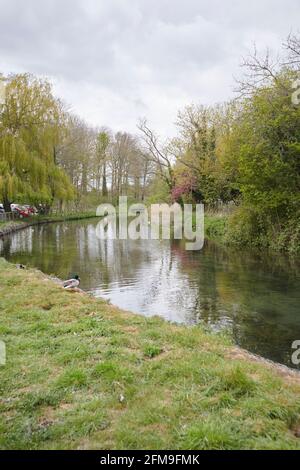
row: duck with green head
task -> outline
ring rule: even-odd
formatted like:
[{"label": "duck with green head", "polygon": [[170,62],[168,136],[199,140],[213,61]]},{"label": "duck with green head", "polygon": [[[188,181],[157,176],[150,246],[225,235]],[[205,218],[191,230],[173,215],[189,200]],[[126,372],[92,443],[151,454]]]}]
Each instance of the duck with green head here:
[{"label": "duck with green head", "polygon": [[80,279],[78,275],[75,275],[74,278],[70,279],[66,281],[64,281],[63,286],[66,289],[74,289],[79,287],[80,283]]}]

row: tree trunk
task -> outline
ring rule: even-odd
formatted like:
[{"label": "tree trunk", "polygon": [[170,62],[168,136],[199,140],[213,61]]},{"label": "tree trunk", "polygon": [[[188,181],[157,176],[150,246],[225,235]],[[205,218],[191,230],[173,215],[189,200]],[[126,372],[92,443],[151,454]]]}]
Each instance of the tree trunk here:
[{"label": "tree trunk", "polygon": [[102,189],[102,193],[103,197],[107,197],[108,195],[107,183],[106,170],[106,164],[104,164],[103,170],[103,174]]},{"label": "tree trunk", "polygon": [[3,205],[5,212],[11,212],[11,202],[6,198],[4,198],[3,201]]},{"label": "tree trunk", "polygon": [[81,189],[81,190],[83,194],[87,194],[88,178],[87,172],[87,168],[85,164],[83,164],[82,169]]}]

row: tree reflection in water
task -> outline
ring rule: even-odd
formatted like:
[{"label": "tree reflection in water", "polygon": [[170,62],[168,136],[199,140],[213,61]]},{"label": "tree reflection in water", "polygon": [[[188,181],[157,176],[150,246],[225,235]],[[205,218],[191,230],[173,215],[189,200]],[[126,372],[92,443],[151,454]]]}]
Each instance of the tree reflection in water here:
[{"label": "tree reflection in water", "polygon": [[184,241],[138,241],[98,240],[96,236],[96,221],[89,220],[46,225],[27,229],[0,240],[0,253],[10,261],[34,266],[47,273],[66,278],[73,273],[80,273],[82,288],[104,298],[125,309],[148,316],[157,314],[171,321],[190,324],[204,323],[218,330],[224,328],[230,329],[236,343],[251,351],[290,366],[291,346],[293,341],[300,338],[300,296],[299,263],[284,256],[222,247],[208,241],[201,252],[186,252]]}]

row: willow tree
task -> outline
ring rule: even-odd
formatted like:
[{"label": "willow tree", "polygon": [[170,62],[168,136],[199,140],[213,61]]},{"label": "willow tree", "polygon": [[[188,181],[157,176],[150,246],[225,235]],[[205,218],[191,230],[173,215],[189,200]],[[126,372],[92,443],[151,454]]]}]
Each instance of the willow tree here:
[{"label": "willow tree", "polygon": [[56,148],[60,140],[64,127],[64,114],[61,103],[53,96],[51,86],[46,80],[42,80],[28,74],[10,76],[7,81],[5,99],[0,110],[0,195],[6,211],[9,211],[11,202],[29,202],[35,204],[41,203],[50,207],[55,200],[70,200],[74,194],[73,188],[64,171],[58,167],[56,160]]}]

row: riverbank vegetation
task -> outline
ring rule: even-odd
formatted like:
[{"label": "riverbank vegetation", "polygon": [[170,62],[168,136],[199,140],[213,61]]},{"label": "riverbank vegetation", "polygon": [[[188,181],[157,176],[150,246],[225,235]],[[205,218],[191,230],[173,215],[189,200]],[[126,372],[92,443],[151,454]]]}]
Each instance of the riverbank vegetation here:
[{"label": "riverbank vegetation", "polygon": [[39,272],[32,270],[21,270],[0,259],[0,302],[1,320],[0,333],[6,344],[7,362],[1,369],[0,397],[0,449],[259,449],[300,449],[299,433],[300,405],[299,397],[300,383],[296,374],[258,361],[232,345],[226,336],[209,333],[199,327],[188,327],[172,325],[158,318],[146,318],[127,313],[85,294],[67,292]]},{"label": "riverbank vegetation", "polygon": [[[169,189],[172,201],[183,202],[203,202],[209,211],[223,212],[224,222],[217,220],[215,226],[208,229],[223,234],[223,240],[234,244],[285,250],[295,253],[300,251],[300,229],[299,225],[300,205],[299,191],[300,187],[300,124],[299,87],[300,39],[291,35],[284,46],[285,53],[280,62],[274,63],[268,54],[261,58],[257,51],[244,62],[245,74],[238,85],[239,97],[233,101],[212,107],[197,105],[187,106],[178,116],[179,135],[166,146],[160,148],[156,137],[144,121],[140,125],[147,147],[161,164],[165,175],[164,186]],[[175,166],[167,167],[171,161],[176,161]]]},{"label": "riverbank vegetation", "polygon": [[236,98],[230,102],[208,107],[200,104],[189,105],[177,115],[178,136],[163,143],[144,118],[138,123],[139,135],[122,132],[115,133],[104,127],[92,128],[68,111],[65,105],[54,96],[49,83],[27,74],[10,76],[6,80],[6,99],[0,110],[0,198],[8,211],[11,202],[39,204],[48,215],[53,209],[82,211],[93,210],[103,201],[117,203],[120,195],[127,195],[130,201],[144,201],[149,204],[158,202],[203,203],[208,211],[225,213],[224,222],[218,221],[216,227],[210,227],[209,231],[223,232],[223,241],[240,245],[270,248],[298,253],[300,249],[300,166],[300,108],[299,87],[300,41],[298,36],[291,35],[284,44],[281,59],[274,62],[268,53],[262,58],[256,50],[243,64],[244,74],[238,84]]},{"label": "riverbank vegetation", "polygon": [[73,213],[65,213],[53,214],[49,215],[29,217],[25,219],[18,219],[6,222],[0,221],[0,237],[17,231],[21,229],[26,228],[30,226],[39,225],[50,223],[70,221],[75,220],[89,219],[97,217],[93,211],[87,212],[77,212],[77,211]]}]

